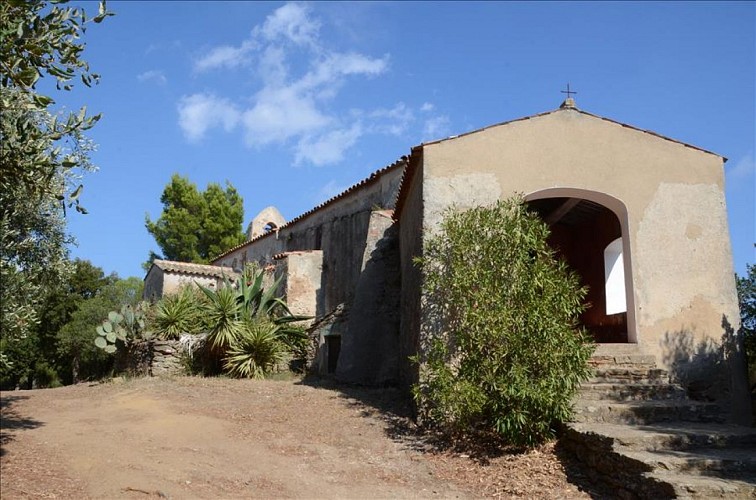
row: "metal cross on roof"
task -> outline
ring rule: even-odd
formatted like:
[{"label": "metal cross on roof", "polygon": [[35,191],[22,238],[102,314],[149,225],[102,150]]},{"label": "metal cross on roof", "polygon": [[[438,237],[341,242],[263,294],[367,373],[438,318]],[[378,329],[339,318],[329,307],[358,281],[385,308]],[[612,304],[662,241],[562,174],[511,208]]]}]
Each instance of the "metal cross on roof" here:
[{"label": "metal cross on roof", "polygon": [[577,91],[571,91],[570,89],[570,85],[568,82],[567,86],[567,90],[565,91],[560,91],[561,93],[565,93],[567,94],[567,98],[571,98],[571,94],[577,94]]}]

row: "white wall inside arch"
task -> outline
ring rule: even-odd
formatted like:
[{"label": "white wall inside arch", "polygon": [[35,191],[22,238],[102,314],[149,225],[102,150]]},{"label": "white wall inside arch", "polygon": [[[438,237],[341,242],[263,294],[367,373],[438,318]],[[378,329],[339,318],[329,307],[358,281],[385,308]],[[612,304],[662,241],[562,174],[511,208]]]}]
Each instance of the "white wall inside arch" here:
[{"label": "white wall inside arch", "polygon": [[613,241],[605,248],[604,253],[605,286],[606,312],[607,315],[622,313],[627,311],[626,290],[623,253],[623,247],[622,238],[618,238]]}]

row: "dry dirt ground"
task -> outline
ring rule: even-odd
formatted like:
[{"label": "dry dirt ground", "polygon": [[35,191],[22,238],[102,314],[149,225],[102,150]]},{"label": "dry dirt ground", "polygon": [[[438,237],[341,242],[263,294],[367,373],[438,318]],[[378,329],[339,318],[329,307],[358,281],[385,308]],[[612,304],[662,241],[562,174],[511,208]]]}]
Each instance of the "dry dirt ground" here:
[{"label": "dry dirt ground", "polygon": [[99,384],[82,384],[65,388],[2,393],[2,426],[0,460],[0,494],[3,500],[34,498],[424,498],[526,497],[531,498],[589,498],[589,494],[575,484],[582,484],[580,470],[567,459],[560,459],[551,444],[524,454],[481,458],[458,452],[440,451],[426,444],[406,417],[406,405],[395,390],[366,390],[298,380],[238,380],[191,377],[131,379]]}]

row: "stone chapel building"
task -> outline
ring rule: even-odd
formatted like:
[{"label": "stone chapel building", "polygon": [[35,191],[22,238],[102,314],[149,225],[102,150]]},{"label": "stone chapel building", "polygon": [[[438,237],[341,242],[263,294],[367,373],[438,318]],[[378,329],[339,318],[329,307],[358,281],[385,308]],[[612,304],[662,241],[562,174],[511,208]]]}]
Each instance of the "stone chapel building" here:
[{"label": "stone chapel building", "polygon": [[715,153],[578,109],[570,97],[557,109],[416,146],[411,153],[329,200],[287,222],[273,206],[265,209],[249,224],[248,241],[219,255],[211,264],[240,271],[246,262],[256,262],[284,277],[282,285],[293,312],[315,316],[315,331],[319,334],[318,369],[344,381],[373,385],[413,383],[418,370],[407,360],[433,331],[423,320],[420,273],[412,258],[422,254],[424,237],[438,226],[443,212],[453,204],[459,208],[486,205],[519,192],[552,228],[552,243],[589,288],[589,307],[580,320],[593,335],[601,353],[639,352],[654,357],[658,365],[672,371],[681,381],[713,394],[725,387],[733,394],[746,394],[744,362],[737,333],[739,317],[725,203],[723,157]]}]

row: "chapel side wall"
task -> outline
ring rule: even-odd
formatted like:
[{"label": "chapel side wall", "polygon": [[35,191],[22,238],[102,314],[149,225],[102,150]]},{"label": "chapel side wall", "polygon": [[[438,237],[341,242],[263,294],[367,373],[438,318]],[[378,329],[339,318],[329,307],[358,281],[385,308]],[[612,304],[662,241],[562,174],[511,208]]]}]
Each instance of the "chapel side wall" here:
[{"label": "chapel side wall", "polygon": [[382,173],[380,178],[358,188],[290,225],[241,247],[217,260],[213,264],[230,266],[234,259],[241,263],[243,255],[248,263],[255,261],[262,266],[272,263],[274,255],[285,252],[315,250],[322,250],[323,256],[320,302],[316,310],[319,317],[333,310],[338,304],[351,301],[362,269],[362,260],[371,212],[376,207],[392,209],[403,169],[399,166]]},{"label": "chapel side wall", "polygon": [[163,279],[164,271],[155,265],[152,265],[144,279],[143,296],[143,300],[155,301],[162,297],[163,293]]},{"label": "chapel side wall", "polygon": [[[439,225],[442,210],[454,203],[461,207],[490,203],[518,192],[526,195],[550,188],[570,188],[604,193],[622,202],[627,210],[627,229],[634,296],[628,301],[634,304],[637,342],[644,351],[655,356],[660,366],[672,370],[680,379],[711,378],[712,360],[722,353],[725,338],[737,341],[733,336],[738,327],[738,311],[723,186],[723,163],[721,157],[573,110],[565,110],[488,129],[454,139],[425,146],[425,230],[432,230]],[[738,392],[739,374],[731,373],[733,391]]]},{"label": "chapel side wall", "polygon": [[423,162],[421,158],[407,191],[399,222],[400,267],[401,271],[401,290],[399,360],[399,375],[402,386],[406,389],[418,381],[418,367],[409,361],[409,357],[417,354],[420,335],[421,319],[421,297],[422,273],[412,259],[422,256],[422,233],[424,224],[423,209],[424,198],[423,183],[424,171]]}]

